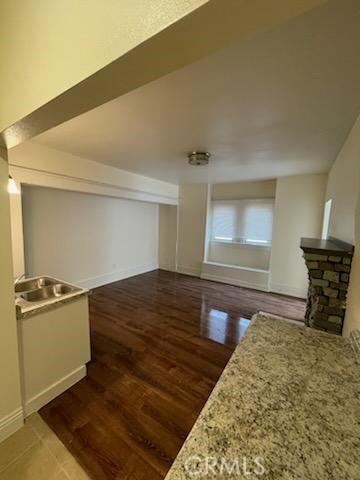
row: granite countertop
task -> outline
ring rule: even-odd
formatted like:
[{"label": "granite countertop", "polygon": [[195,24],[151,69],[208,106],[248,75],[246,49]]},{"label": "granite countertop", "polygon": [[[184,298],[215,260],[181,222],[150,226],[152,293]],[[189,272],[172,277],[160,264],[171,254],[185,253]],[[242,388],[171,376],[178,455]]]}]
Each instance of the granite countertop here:
[{"label": "granite countertop", "polygon": [[347,339],[304,327],[266,314],[257,314],[253,319],[243,339],[237,347],[167,476],[166,480],[191,479],[195,478],[220,479],[224,478],[278,480],[341,480],[360,479],[360,367],[350,343]]}]

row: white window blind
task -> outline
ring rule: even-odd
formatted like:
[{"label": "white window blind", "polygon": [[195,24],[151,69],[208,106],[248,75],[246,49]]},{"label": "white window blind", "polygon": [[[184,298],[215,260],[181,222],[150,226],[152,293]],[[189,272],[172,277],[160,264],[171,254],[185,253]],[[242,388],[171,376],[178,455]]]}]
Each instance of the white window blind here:
[{"label": "white window blind", "polygon": [[221,200],[212,201],[212,220],[211,241],[228,242],[270,246],[271,245],[274,202],[272,198],[260,199]]}]

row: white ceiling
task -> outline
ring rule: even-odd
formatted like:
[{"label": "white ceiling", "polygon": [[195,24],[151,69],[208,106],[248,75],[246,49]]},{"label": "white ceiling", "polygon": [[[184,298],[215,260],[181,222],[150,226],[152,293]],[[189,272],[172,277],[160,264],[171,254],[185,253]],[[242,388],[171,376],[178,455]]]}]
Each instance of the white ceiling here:
[{"label": "white ceiling", "polygon": [[[191,182],[219,182],[328,171],[360,110],[360,0],[333,0],[326,5],[250,41],[224,50],[140,88],[40,135],[36,140],[40,143],[102,163],[174,183]],[[186,153],[196,149],[211,151],[212,156],[208,167],[192,167],[187,164]]]}]

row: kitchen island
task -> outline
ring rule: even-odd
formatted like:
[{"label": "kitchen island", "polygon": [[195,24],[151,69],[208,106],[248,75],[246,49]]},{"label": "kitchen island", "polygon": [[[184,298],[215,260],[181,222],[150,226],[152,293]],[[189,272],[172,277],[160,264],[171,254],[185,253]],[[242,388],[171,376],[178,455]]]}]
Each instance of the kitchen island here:
[{"label": "kitchen island", "polygon": [[167,476],[165,480],[178,480],[194,478],[218,479],[223,478],[281,480],[345,480],[360,479],[360,366],[349,340],[264,314],[257,314],[253,319],[243,339],[237,347]]}]

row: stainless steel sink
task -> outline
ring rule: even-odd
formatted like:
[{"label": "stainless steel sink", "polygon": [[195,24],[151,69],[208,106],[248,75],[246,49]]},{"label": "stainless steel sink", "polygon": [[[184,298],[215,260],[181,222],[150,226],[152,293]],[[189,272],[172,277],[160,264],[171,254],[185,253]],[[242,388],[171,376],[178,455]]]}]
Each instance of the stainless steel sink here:
[{"label": "stainless steel sink", "polygon": [[52,277],[44,276],[39,276],[20,281],[14,285],[15,291],[15,301],[17,316],[18,320],[35,314],[42,309],[54,308],[66,301],[76,300],[79,296],[91,294],[88,290]]},{"label": "stainless steel sink", "polygon": [[61,297],[68,294],[73,293],[80,291],[80,289],[66,284],[57,283],[32,290],[33,291],[27,291],[18,296],[28,302],[39,302],[52,299]]},{"label": "stainless steel sink", "polygon": [[56,280],[46,277],[39,277],[41,278],[26,280],[16,284],[15,287],[15,293],[19,293],[36,290],[45,287],[56,284]]}]

